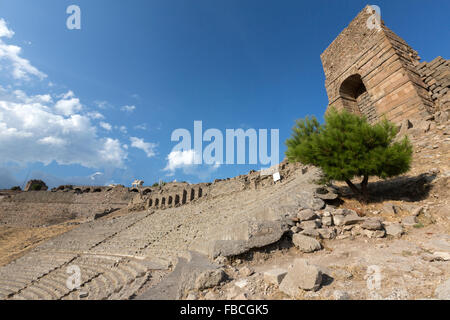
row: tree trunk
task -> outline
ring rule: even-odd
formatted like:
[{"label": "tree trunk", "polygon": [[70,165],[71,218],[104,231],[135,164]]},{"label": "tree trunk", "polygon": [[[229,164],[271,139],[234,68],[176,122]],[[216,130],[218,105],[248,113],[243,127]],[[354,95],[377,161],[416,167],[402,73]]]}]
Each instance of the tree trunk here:
[{"label": "tree trunk", "polygon": [[362,199],[364,203],[367,203],[369,199],[368,193],[368,189],[367,189],[369,177],[367,176],[368,175],[364,176],[362,181],[360,185],[361,187],[361,193]]},{"label": "tree trunk", "polygon": [[363,203],[367,203],[368,201],[368,192],[367,188],[368,182],[368,176],[364,176],[362,181],[360,184],[360,189],[355,185],[348,179],[345,180],[345,181],[349,187],[355,194],[359,199],[359,202]]},{"label": "tree trunk", "polygon": [[361,195],[361,191],[348,179],[345,180],[345,181],[351,190],[357,195]]}]

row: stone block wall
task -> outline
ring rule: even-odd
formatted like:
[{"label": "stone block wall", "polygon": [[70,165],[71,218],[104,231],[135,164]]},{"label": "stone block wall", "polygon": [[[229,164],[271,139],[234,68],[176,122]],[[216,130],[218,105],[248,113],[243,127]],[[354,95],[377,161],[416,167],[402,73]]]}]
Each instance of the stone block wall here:
[{"label": "stone block wall", "polygon": [[325,85],[329,100],[329,108],[333,107],[339,110],[344,109],[367,117],[369,121],[373,123],[384,117],[398,124],[405,118],[421,118],[433,112],[434,105],[429,96],[427,88],[421,76],[416,67],[419,63],[419,58],[416,52],[404,41],[382,23],[381,29],[368,29],[367,22],[373,13],[372,7],[366,6],[357,16],[338,36],[322,54],[321,58],[326,78]]},{"label": "stone block wall", "polygon": [[417,68],[422,80],[425,84],[429,95],[435,106],[438,111],[446,111],[450,109],[450,61],[439,56],[430,62],[423,62],[418,65]]}]

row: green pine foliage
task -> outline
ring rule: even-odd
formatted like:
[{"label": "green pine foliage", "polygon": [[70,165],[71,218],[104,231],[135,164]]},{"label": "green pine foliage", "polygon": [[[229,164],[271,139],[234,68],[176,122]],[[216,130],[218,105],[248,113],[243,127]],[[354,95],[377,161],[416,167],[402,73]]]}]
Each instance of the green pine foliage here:
[{"label": "green pine foliage", "polygon": [[[394,142],[398,129],[394,124],[384,120],[374,125],[369,124],[365,118],[345,111],[339,112],[331,110],[325,115],[325,124],[320,125],[315,117],[297,120],[290,139],[286,141],[287,148],[286,155],[289,161],[313,165],[321,168],[327,180],[345,181],[353,191],[360,195],[362,200],[368,201],[367,183],[370,176],[377,176],[383,178],[387,178],[403,174],[409,170],[412,158],[412,146],[406,136],[400,142]],[[356,177],[363,177],[360,190],[350,180]]]}]

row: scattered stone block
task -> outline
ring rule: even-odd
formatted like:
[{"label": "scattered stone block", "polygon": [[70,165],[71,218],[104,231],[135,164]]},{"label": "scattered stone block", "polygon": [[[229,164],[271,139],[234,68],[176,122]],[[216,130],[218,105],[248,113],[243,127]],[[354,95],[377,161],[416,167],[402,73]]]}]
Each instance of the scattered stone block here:
[{"label": "scattered stone block", "polygon": [[403,218],[402,220],[402,224],[405,226],[412,226],[416,225],[418,221],[417,220],[416,216],[412,215],[414,216],[408,216]]},{"label": "scattered stone block", "polygon": [[296,259],[292,267],[288,271],[281,283],[279,289],[286,294],[292,297],[298,296],[301,290],[308,290],[317,291],[320,287],[322,280],[322,273],[317,266],[311,265],[304,259]]},{"label": "scattered stone block", "polygon": [[247,286],[248,282],[246,279],[242,279],[237,281],[236,280],[235,285],[241,289],[242,289]]},{"label": "scattered stone block", "polygon": [[367,219],[362,223],[361,227],[364,229],[371,230],[382,230],[383,228],[383,226],[379,219]]},{"label": "scattered stone block", "polygon": [[298,212],[297,216],[300,220],[301,221],[307,221],[316,219],[317,217],[316,213],[311,209],[305,209]]},{"label": "scattered stone block", "polygon": [[344,216],[344,220],[343,223],[345,225],[351,225],[359,223],[363,221],[364,221],[364,219],[360,217],[359,217],[357,213],[353,211],[350,212],[350,213]]},{"label": "scattered stone block", "polygon": [[369,238],[381,238],[385,237],[386,233],[386,231],[382,229],[383,230],[371,230],[365,229],[363,232],[365,236],[367,236]]},{"label": "scattered stone block", "polygon": [[198,298],[198,296],[194,293],[191,292],[191,294],[190,292],[186,298],[186,300],[197,300]]},{"label": "scattered stone block", "polygon": [[344,215],[335,214],[334,216],[333,214],[333,219],[334,225],[339,226],[344,225],[345,217]]},{"label": "scattered stone block", "polygon": [[333,228],[320,228],[322,229],[317,229],[317,231],[320,235],[321,238],[326,239],[333,239],[335,238],[337,234],[335,229]]},{"label": "scattered stone block", "polygon": [[312,220],[308,221],[304,221],[300,223],[300,228],[305,229],[315,229],[321,227],[321,223],[319,221],[315,220]]},{"label": "scattered stone block", "polygon": [[317,229],[305,229],[299,233],[306,236],[317,238],[320,238],[320,234]]},{"label": "scattered stone block", "polygon": [[218,285],[224,280],[226,276],[223,270],[221,269],[210,269],[212,270],[207,270],[203,272],[198,275],[195,281],[195,289],[200,290],[202,290],[214,287]]},{"label": "scattered stone block", "polygon": [[412,210],[411,215],[412,213],[412,215],[417,217],[418,216],[424,212],[424,208],[421,206],[418,207]]},{"label": "scattered stone block", "polygon": [[331,188],[324,187],[320,187],[316,189],[315,194],[314,192],[315,197],[319,198],[323,200],[334,200],[338,198],[339,197],[335,190]]},{"label": "scattered stone block", "polygon": [[239,274],[245,277],[252,276],[250,275],[254,274],[254,270],[251,268],[247,266],[242,267],[239,271]]},{"label": "scattered stone block", "polygon": [[316,251],[321,249],[322,247],[320,243],[320,242],[313,238],[300,234],[294,234],[292,238],[293,244],[301,251],[305,253],[308,253]]},{"label": "scattered stone block", "polygon": [[398,209],[394,204],[390,203],[385,203],[383,206],[383,210],[388,213],[393,215],[397,214],[398,210]]},{"label": "scattered stone block", "polygon": [[279,268],[274,269],[270,270],[264,272],[264,280],[266,283],[278,285],[280,284],[286,275],[287,274],[287,270]]},{"label": "scattered stone block", "polygon": [[293,232],[291,233],[295,233],[293,234],[300,232],[301,229],[299,227],[295,226],[294,226],[289,229]]},{"label": "scattered stone block", "polygon": [[333,226],[333,217],[331,216],[325,216],[323,217],[322,218],[322,224],[325,226]]},{"label": "scattered stone block", "polygon": [[386,234],[389,235],[396,237],[399,237],[404,233],[403,228],[401,224],[395,223],[396,224],[392,224],[385,226]]}]

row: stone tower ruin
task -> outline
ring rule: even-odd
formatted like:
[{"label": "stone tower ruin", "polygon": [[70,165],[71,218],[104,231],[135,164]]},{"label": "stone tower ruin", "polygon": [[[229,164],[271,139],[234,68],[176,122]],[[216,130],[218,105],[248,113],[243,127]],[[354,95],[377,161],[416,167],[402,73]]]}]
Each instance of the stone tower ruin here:
[{"label": "stone tower ruin", "polygon": [[450,61],[439,57],[429,63],[420,63],[420,57],[409,45],[381,22],[380,28],[369,28],[367,22],[375,13],[374,7],[366,6],[337,37],[321,55],[322,62],[326,78],[325,85],[329,100],[328,109],[333,107],[339,110],[345,109],[351,112],[365,116],[372,124],[383,117],[398,124],[405,119],[423,119],[438,111],[448,112],[450,108]]}]

